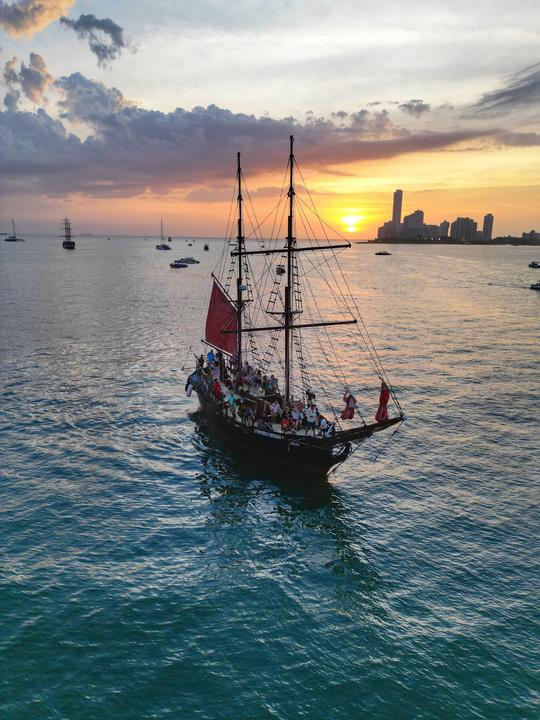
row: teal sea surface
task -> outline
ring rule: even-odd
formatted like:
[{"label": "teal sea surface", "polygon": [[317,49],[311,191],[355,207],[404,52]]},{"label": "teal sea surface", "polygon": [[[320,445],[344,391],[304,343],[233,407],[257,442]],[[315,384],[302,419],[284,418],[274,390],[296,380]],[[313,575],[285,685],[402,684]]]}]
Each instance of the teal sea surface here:
[{"label": "teal sea surface", "polygon": [[[140,720],[147,719],[254,720],[537,719],[539,715],[540,294],[528,289],[539,273],[526,267],[540,249],[514,247],[391,246],[391,257],[375,257],[373,246],[356,245],[346,254],[345,271],[409,419],[390,441],[385,436],[360,449],[323,484],[296,483],[232,455],[212,438],[197,412],[197,399],[185,397],[184,383],[202,334],[211,273],[222,247],[216,239],[205,254],[201,242],[174,241],[173,253],[160,253],[141,238],[78,238],[76,252],[63,251],[59,239],[29,236],[24,244],[0,244],[0,717],[9,720]],[[185,254],[197,255],[202,263],[177,272],[168,269],[171,258]],[[335,335],[354,380],[355,345]]]}]

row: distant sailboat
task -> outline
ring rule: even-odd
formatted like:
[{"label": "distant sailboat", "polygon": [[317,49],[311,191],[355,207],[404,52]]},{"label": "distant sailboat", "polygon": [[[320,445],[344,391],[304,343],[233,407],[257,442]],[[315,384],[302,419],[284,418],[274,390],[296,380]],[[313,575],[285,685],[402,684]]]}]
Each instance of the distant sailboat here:
[{"label": "distant sailboat", "polygon": [[13,230],[12,235],[7,236],[4,240],[7,242],[24,242],[24,238],[18,238],[16,234],[15,223],[14,225],[14,220],[12,217],[12,228]]},{"label": "distant sailboat", "polygon": [[[171,249],[170,245],[165,242],[165,239],[163,233],[163,222],[161,218],[161,242],[157,244],[156,245],[156,249],[159,250],[171,250]],[[170,242],[170,237],[169,240]]]},{"label": "distant sailboat", "polygon": [[75,242],[72,237],[71,228],[70,222],[68,218],[65,218],[63,222],[64,222],[64,239],[62,243],[62,246],[64,249],[73,250],[75,249]]}]

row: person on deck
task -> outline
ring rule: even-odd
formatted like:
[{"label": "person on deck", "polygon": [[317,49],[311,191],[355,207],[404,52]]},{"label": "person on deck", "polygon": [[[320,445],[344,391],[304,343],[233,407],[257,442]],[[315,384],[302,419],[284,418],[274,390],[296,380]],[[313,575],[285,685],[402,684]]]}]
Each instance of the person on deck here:
[{"label": "person on deck", "polygon": [[292,422],[291,413],[289,407],[285,406],[281,415],[281,427],[283,432],[289,431],[292,427]]},{"label": "person on deck", "polygon": [[278,424],[281,420],[281,411],[282,409],[280,405],[277,401],[278,400],[274,400],[270,406],[270,407],[272,422],[277,422]]},{"label": "person on deck", "polygon": [[291,413],[291,420],[292,428],[296,431],[300,429],[301,425],[301,418],[299,410],[296,408],[294,408]]},{"label": "person on deck", "polygon": [[310,403],[305,411],[306,421],[306,436],[310,433],[310,430],[315,438],[315,434],[317,419],[317,409],[313,403]]},{"label": "person on deck", "polygon": [[319,433],[322,437],[326,437],[329,427],[328,422],[324,416],[320,416],[319,429]]},{"label": "person on deck", "polygon": [[221,371],[219,363],[216,361],[214,361],[211,370],[213,380],[218,380],[218,382],[221,378]]},{"label": "person on deck", "polygon": [[214,379],[213,383],[212,384],[212,389],[213,393],[215,396],[216,400],[220,400],[223,399],[223,394],[222,389],[220,383],[218,379]]},{"label": "person on deck", "polygon": [[234,419],[236,410],[236,396],[231,391],[227,396],[226,401],[227,407],[226,414]]},{"label": "person on deck", "polygon": [[215,359],[215,357],[214,353],[212,349],[211,348],[207,354],[207,362],[210,367],[213,363]]},{"label": "person on deck", "polygon": [[246,425],[250,425],[253,426],[254,422],[254,415],[253,410],[250,405],[246,403],[244,411],[242,417],[242,422],[246,424]]}]

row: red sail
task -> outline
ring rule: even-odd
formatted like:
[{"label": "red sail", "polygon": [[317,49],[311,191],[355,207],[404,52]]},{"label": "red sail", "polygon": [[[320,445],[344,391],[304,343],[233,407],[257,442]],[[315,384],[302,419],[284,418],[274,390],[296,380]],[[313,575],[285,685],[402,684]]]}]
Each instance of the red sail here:
[{"label": "red sail", "polygon": [[232,355],[236,354],[237,350],[237,334],[233,332],[224,333],[223,331],[233,331],[238,329],[236,309],[216,281],[214,280],[207,316],[205,332],[205,338],[207,343]]}]

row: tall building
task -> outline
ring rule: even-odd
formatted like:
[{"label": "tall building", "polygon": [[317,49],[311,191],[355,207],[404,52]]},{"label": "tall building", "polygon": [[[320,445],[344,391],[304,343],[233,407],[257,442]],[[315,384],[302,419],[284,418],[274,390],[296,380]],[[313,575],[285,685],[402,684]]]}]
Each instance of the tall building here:
[{"label": "tall building", "polygon": [[442,221],[439,227],[440,237],[444,238],[448,237],[450,225],[449,221],[445,220],[443,221]]},{"label": "tall building", "polygon": [[475,221],[470,218],[459,217],[450,225],[450,237],[457,242],[462,242],[471,243],[476,242],[477,224]]},{"label": "tall building", "polygon": [[482,236],[483,242],[490,242],[492,238],[493,224],[494,220],[494,216],[490,213],[489,213],[484,216],[483,225]]},{"label": "tall building", "polygon": [[424,235],[424,213],[421,209],[416,211],[404,217],[403,222],[403,236],[405,239],[409,239]]},{"label": "tall building", "polygon": [[392,223],[394,227],[395,234],[397,235],[400,228],[402,208],[403,192],[401,189],[397,189],[394,193],[393,198],[393,202]]},{"label": "tall building", "polygon": [[395,232],[394,226],[392,221],[386,221],[382,226],[378,228],[378,232],[377,237],[379,239],[391,239],[396,237]]}]

